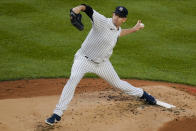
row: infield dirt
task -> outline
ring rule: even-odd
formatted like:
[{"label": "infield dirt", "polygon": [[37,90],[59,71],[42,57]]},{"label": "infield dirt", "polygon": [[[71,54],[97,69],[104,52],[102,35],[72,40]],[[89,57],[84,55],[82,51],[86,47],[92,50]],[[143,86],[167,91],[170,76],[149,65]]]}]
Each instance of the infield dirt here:
[{"label": "infield dirt", "polygon": [[37,80],[25,80],[0,82],[0,130],[9,131],[87,131],[128,131],[132,130],[137,131],[172,131],[176,130],[181,131],[196,131],[196,87],[184,85],[160,82],[156,82],[139,80],[125,80],[127,81],[135,86],[142,88],[157,98],[161,100],[175,105],[178,108],[172,109],[167,109],[157,106],[152,106],[145,104],[139,98],[131,97],[113,88],[104,81],[100,79],[83,79],[77,87],[75,95],[68,108],[65,112],[62,118],[62,121],[54,126],[49,126],[44,123],[45,119],[50,116],[59,98],[62,89],[67,80],[65,79],[41,79]]}]

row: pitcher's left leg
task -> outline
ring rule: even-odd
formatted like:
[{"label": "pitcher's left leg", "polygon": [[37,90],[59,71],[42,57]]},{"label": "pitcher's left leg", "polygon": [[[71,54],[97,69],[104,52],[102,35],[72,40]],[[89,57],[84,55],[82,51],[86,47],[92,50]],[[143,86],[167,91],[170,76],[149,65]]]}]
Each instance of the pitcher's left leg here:
[{"label": "pitcher's left leg", "polygon": [[143,93],[143,89],[134,87],[134,86],[129,83],[125,81],[120,79],[118,75],[114,69],[111,63],[109,62],[111,61],[107,61],[107,62],[101,64],[99,68],[96,72],[97,76],[98,75],[105,80],[111,84],[112,86],[117,88],[121,90],[126,93],[126,94],[135,96],[142,97]]},{"label": "pitcher's left leg", "polygon": [[145,100],[148,104],[155,105],[156,103],[156,102],[155,98],[147,93],[148,92],[143,91],[143,89],[139,88],[137,88],[133,86],[129,83],[120,79],[113,67],[111,63],[109,62],[111,61],[107,61],[107,62],[101,64],[97,70],[96,69],[96,74],[100,76],[102,78],[109,82],[112,86],[117,88],[120,89],[126,93],[126,94],[140,97],[140,98]]}]

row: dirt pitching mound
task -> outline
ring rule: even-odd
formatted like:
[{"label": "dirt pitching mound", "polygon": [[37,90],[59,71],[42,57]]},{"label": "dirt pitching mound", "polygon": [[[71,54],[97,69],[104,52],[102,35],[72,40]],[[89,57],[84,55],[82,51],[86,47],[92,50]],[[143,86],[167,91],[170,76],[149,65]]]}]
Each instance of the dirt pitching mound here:
[{"label": "dirt pitching mound", "polygon": [[[106,83],[99,79],[94,79],[90,81],[81,82],[69,107],[64,114],[62,118],[62,121],[54,126],[49,126],[44,123],[45,119],[50,116],[58,101],[62,86],[65,82],[58,84],[52,88],[51,87],[49,92],[55,91],[56,94],[50,93],[46,94],[47,90],[44,84],[41,86],[36,82],[35,87],[39,86],[39,89],[37,88],[38,95],[40,91],[44,91],[42,88],[46,89],[45,96],[37,95],[36,97],[24,98],[25,96],[21,95],[14,98],[14,94],[10,99],[7,98],[6,93],[2,93],[4,97],[0,101],[0,130],[9,131],[66,131],[128,131],[132,130],[137,131],[161,131],[178,130],[183,131],[192,129],[196,131],[196,126],[195,122],[196,118],[196,97],[186,92],[180,90],[176,90],[177,86],[172,88],[162,84],[144,85],[145,84],[139,86],[157,98],[161,100],[175,105],[178,108],[172,109],[167,109],[157,106],[152,106],[144,104],[144,102],[137,98],[129,96],[111,87]],[[12,87],[10,86],[7,92],[11,92],[13,90],[25,90],[27,94],[32,94],[33,87],[29,87],[23,84],[20,85],[21,88],[14,88],[18,83],[14,83]],[[0,84],[0,92],[6,89],[5,83]],[[191,128],[186,128],[187,123],[189,123]],[[32,86],[32,83],[26,82]],[[181,126],[174,126],[179,125]]]},{"label": "dirt pitching mound", "polygon": [[196,118],[189,118],[183,117],[185,118],[175,119],[172,121],[165,124],[164,125],[163,127],[158,130],[161,131],[195,131],[196,129]]}]

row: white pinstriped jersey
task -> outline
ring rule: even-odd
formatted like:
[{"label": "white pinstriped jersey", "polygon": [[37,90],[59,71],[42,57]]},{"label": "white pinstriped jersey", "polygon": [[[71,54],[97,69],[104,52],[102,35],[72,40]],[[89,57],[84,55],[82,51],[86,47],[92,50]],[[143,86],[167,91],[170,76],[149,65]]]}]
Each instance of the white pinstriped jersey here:
[{"label": "white pinstriped jersey", "polygon": [[81,47],[76,54],[78,54],[77,53],[88,57],[92,60],[98,63],[100,63],[109,59],[112,54],[113,50],[114,46],[115,47],[118,37],[119,36],[121,31],[121,27],[120,26],[118,30],[116,27],[113,23],[112,20],[112,18],[107,18],[94,10],[93,11],[92,19],[93,18],[92,24],[92,28],[89,33],[82,45]]}]

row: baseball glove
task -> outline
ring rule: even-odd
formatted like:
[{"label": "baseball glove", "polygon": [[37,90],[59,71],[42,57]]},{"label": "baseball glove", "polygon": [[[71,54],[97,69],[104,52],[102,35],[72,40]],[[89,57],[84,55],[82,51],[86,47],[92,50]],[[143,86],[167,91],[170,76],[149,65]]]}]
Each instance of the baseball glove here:
[{"label": "baseball glove", "polygon": [[71,10],[73,9],[70,9],[70,18],[72,25],[76,27],[78,30],[82,31],[84,28],[84,26],[81,21],[82,17],[83,16],[79,13],[80,14],[76,14],[76,13]]}]

